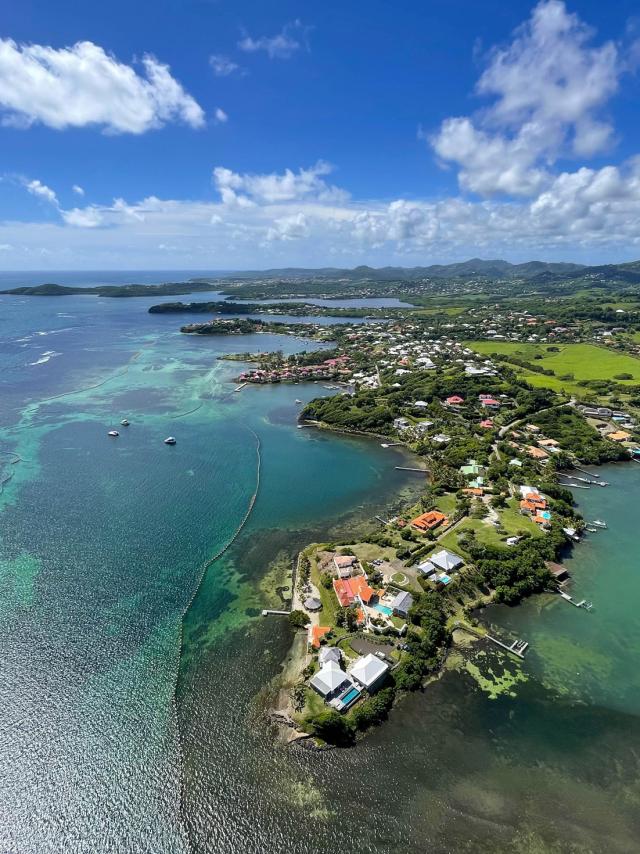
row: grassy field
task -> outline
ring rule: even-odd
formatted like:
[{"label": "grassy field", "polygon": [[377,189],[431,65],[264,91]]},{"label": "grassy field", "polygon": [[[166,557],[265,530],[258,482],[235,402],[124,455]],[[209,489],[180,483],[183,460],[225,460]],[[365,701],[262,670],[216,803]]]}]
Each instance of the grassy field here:
[{"label": "grassy field", "polygon": [[439,546],[461,554],[464,558],[469,556],[458,544],[458,535],[469,530],[474,530],[478,543],[488,546],[505,546],[505,537],[527,532],[534,536],[539,536],[543,535],[536,524],[527,517],[520,514],[517,499],[513,498],[509,500],[507,507],[498,511],[505,534],[499,534],[495,526],[480,519],[468,518],[458,528],[439,539]]},{"label": "grassy field", "polygon": [[[569,394],[584,394],[584,389],[576,384],[578,380],[612,380],[618,374],[629,374],[634,378],[630,380],[615,380],[619,383],[632,385],[640,381],[640,360],[628,355],[589,344],[568,344],[564,345],[532,344],[516,342],[470,341],[465,344],[470,348],[483,355],[498,353],[516,357],[554,371],[555,376],[548,376],[516,367],[519,374],[533,386],[549,388],[555,391],[564,391]],[[548,352],[550,347],[559,346],[559,352]],[[560,378],[565,375],[573,375],[573,380]]]}]

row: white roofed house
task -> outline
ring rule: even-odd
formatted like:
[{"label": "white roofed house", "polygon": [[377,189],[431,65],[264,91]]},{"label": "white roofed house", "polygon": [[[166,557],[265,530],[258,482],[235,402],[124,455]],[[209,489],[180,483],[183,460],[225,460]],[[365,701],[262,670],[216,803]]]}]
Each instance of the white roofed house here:
[{"label": "white roofed house", "polygon": [[330,659],[324,663],[320,670],[311,678],[310,685],[327,701],[338,695],[343,689],[347,688],[351,681],[345,671],[343,671],[337,661]]},{"label": "white roofed house", "polygon": [[434,565],[438,569],[447,573],[455,571],[464,565],[463,559],[459,556],[445,549],[443,549],[429,556],[429,562]]},{"label": "white roofed house", "polygon": [[379,685],[389,670],[389,665],[373,654],[369,654],[358,659],[351,668],[350,674],[353,679],[369,691]]},{"label": "white roofed house", "polygon": [[395,616],[406,618],[413,603],[413,598],[410,593],[401,591],[394,598],[390,605]]},{"label": "white roofed house", "polygon": [[338,663],[342,660],[342,652],[338,647],[330,646],[321,646],[318,656],[319,665],[322,665],[330,661]]}]

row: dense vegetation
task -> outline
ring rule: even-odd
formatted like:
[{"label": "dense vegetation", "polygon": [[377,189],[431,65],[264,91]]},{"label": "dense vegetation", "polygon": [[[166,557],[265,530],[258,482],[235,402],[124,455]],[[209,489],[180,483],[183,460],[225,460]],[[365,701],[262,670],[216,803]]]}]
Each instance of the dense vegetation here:
[{"label": "dense vegetation", "polygon": [[580,461],[589,464],[604,463],[628,458],[628,452],[622,447],[608,440],[602,438],[598,432],[586,422],[580,414],[567,408],[562,408],[539,413],[532,417],[532,422],[541,428],[545,434],[559,442],[563,448],[573,452]]}]

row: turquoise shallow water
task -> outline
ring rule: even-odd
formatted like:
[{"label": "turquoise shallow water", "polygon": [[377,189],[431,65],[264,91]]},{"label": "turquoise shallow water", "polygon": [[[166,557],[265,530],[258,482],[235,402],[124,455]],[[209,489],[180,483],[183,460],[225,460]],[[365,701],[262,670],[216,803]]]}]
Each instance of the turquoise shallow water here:
[{"label": "turquoise shallow water", "polygon": [[[491,701],[473,675],[453,671],[401,704],[389,721],[354,750],[322,754],[278,748],[256,714],[258,693],[278,671],[291,639],[286,624],[253,617],[261,603],[257,584],[273,558],[379,511],[406,481],[392,468],[398,459],[372,442],[295,429],[296,399],[317,395],[318,386],[232,389],[233,364],[215,361],[218,354],[239,349],[238,338],[191,338],[176,333],[176,318],[146,315],[147,301],[82,298],[19,300],[0,297],[0,445],[3,477],[13,474],[0,497],[0,701],[0,850],[26,852],[224,852],[569,851],[637,851],[639,835],[638,551],[635,536],[640,465],[617,466],[601,472],[613,486],[578,493],[587,518],[607,518],[610,530],[594,535],[570,557],[574,591],[595,603],[589,615],[550,597],[536,597],[518,609],[494,609],[486,616],[500,632],[524,637],[533,644],[514,693]],[[257,484],[254,430],[262,444],[261,484],[253,514],[230,550],[208,570],[185,624],[182,667],[178,675],[179,617],[193,593],[203,563],[232,539]],[[467,654],[484,678],[519,668],[487,649]],[[299,348],[299,342],[256,336],[240,349]],[[132,425],[115,441],[105,435],[126,414]],[[179,439],[172,449],[161,442],[170,432]]]}]

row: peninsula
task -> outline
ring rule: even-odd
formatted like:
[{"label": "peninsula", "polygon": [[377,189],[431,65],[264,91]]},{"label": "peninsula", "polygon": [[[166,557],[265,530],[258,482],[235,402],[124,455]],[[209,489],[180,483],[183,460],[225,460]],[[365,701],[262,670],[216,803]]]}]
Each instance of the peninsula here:
[{"label": "peninsula", "polygon": [[492,602],[514,605],[534,593],[556,594],[573,605],[589,606],[572,598],[563,557],[582,538],[598,531],[575,510],[572,490],[607,486],[582,466],[640,458],[640,364],[636,351],[640,320],[633,293],[627,293],[623,310],[584,297],[511,298],[497,307],[489,295],[451,311],[456,295],[434,299],[430,309],[412,307],[358,324],[271,323],[247,319],[212,320],[182,328],[198,334],[265,331],[281,332],[324,342],[328,349],[285,356],[282,352],[237,354],[230,357],[250,364],[235,380],[247,384],[330,382],[328,394],[311,400],[300,413],[301,426],[378,436],[384,447],[402,445],[412,456],[407,465],[423,481],[418,501],[379,517],[367,531],[338,542],[310,544],[298,555],[289,605],[291,625],[307,635],[295,668],[289,667],[271,713],[292,740],[310,738],[318,744],[347,745],[388,715],[395,701],[436,675],[457,643],[487,640],[516,659],[525,657],[526,640],[491,636],[476,616]]}]

